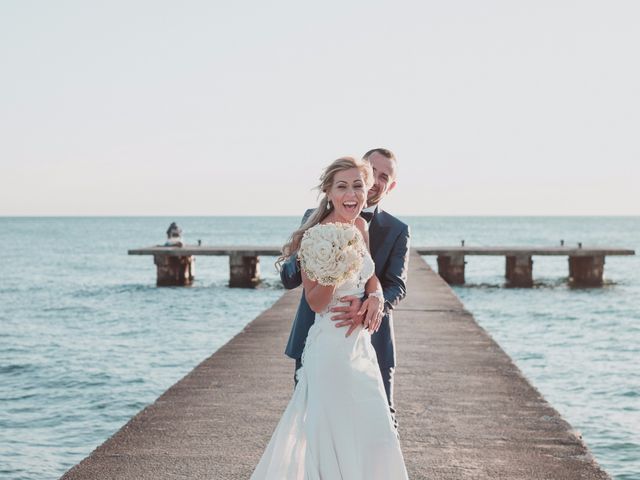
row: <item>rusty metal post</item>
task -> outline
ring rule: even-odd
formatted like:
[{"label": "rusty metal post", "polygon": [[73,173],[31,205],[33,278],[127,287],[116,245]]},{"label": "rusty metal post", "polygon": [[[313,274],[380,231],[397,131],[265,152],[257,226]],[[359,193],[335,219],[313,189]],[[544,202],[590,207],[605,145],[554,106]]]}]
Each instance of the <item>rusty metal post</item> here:
[{"label": "rusty metal post", "polygon": [[464,255],[461,254],[457,255],[441,255],[437,256],[438,270],[439,275],[450,285],[463,285],[465,282],[465,259]]},{"label": "rusty metal post", "polygon": [[259,275],[260,271],[259,266],[259,256],[245,256],[241,253],[233,253],[229,256],[230,276],[229,286],[233,288],[255,288],[260,281]]},{"label": "rusty metal post", "polygon": [[517,255],[515,256],[506,256],[506,267],[505,276],[507,280],[507,287],[532,287],[533,285],[532,269],[533,265],[532,257],[528,255]]},{"label": "rusty metal post", "polygon": [[603,275],[605,260],[605,256],[569,256],[569,282],[575,286],[588,286],[595,287],[602,286],[603,282]]},{"label": "rusty metal post", "polygon": [[194,264],[195,258],[192,256],[181,256],[159,255],[154,255],[154,262],[157,267],[157,286],[188,286],[192,284],[194,279]]}]

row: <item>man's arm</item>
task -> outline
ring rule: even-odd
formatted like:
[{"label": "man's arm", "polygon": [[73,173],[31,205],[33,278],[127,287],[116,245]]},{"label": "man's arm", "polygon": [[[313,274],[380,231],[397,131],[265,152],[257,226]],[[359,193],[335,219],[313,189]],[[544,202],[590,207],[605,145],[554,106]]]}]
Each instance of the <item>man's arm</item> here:
[{"label": "man's arm", "polygon": [[[296,288],[302,284],[302,279],[299,262],[297,260],[297,252],[294,253],[282,263],[280,273],[281,281],[286,289],[292,289]],[[301,221],[301,226],[303,225],[314,210],[309,208],[304,214]]]},{"label": "man's arm", "polygon": [[297,260],[297,253],[295,253],[282,263],[280,272],[280,276],[283,284],[286,289],[293,289],[298,287],[302,282],[302,278],[299,264]]},{"label": "man's arm", "polygon": [[385,269],[384,276],[380,280],[382,284],[383,292],[385,300],[384,313],[386,314],[398,304],[406,295],[406,286],[409,256],[410,236],[410,228],[406,226],[395,241],[390,254],[388,267]]}]

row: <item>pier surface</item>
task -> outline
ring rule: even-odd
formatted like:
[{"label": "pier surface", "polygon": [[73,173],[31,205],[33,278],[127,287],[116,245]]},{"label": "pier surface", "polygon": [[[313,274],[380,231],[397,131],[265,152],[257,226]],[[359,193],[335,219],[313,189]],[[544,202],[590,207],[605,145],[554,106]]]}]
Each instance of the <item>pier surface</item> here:
[{"label": "pier surface", "polygon": [[[595,463],[583,442],[572,432],[571,427],[523,376],[510,359],[476,322],[445,282],[413,250],[411,259],[407,297],[395,311],[395,326],[398,356],[395,387],[402,448],[411,480],[512,479],[542,480],[609,479],[608,475]],[[127,423],[124,427],[63,476],[64,480],[87,479],[249,479],[290,397],[293,384],[293,361],[282,355],[301,290],[288,291],[270,308],[254,320],[239,334]]]}]

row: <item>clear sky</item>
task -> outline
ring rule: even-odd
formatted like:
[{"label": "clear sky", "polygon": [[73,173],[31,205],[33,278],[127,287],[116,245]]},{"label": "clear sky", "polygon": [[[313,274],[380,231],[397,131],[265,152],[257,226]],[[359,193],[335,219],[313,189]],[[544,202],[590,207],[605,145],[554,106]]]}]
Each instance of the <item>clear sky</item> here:
[{"label": "clear sky", "polygon": [[297,215],[317,202],[313,187],[323,166],[345,154],[360,156],[371,147],[386,146],[399,157],[399,184],[383,206],[393,213],[409,215],[639,215],[640,207],[640,1],[571,0],[323,1],[95,1],[1,0],[0,13],[0,215]]}]

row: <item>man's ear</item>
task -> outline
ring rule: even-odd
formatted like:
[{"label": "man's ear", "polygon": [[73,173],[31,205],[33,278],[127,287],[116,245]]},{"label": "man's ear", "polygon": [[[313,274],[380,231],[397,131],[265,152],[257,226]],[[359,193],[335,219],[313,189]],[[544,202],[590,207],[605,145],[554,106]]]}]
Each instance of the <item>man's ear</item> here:
[{"label": "man's ear", "polygon": [[396,186],[397,182],[397,180],[394,180],[389,186],[388,191],[387,189],[387,194],[393,190]]}]

